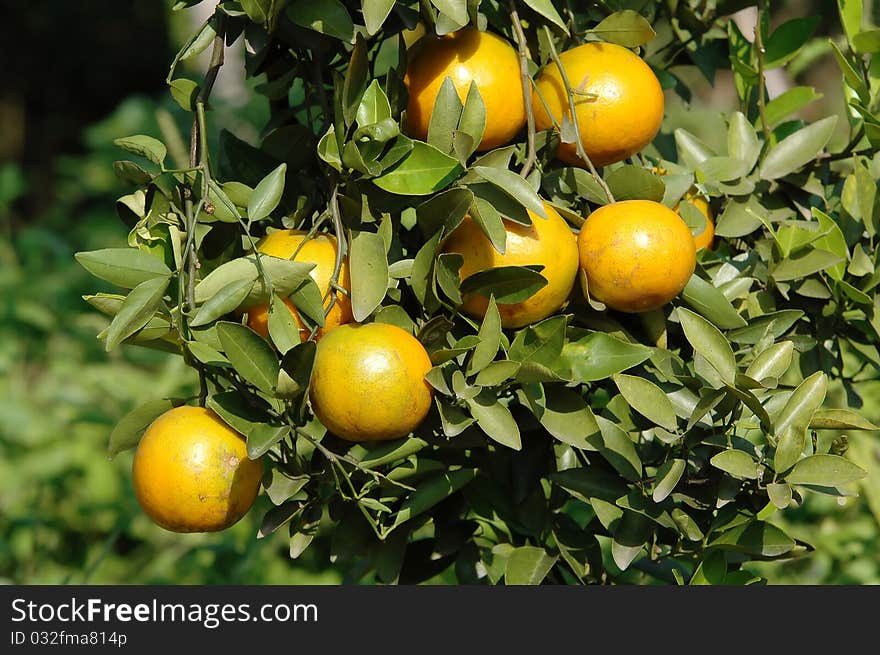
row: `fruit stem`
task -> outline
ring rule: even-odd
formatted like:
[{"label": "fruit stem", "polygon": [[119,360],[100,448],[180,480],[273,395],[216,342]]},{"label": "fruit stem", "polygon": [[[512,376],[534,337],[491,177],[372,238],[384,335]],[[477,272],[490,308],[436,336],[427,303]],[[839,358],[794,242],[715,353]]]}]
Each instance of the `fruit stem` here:
[{"label": "fruit stem", "polygon": [[521,177],[526,178],[535,164],[536,158],[536,146],[535,119],[531,99],[531,79],[528,66],[528,55],[526,39],[514,0],[510,0],[510,14],[519,55],[524,105],[527,119],[527,156],[520,173]]},{"label": "fruit stem", "polygon": [[[330,212],[337,243],[333,272],[321,302],[326,302],[329,295],[329,301],[324,309],[325,318],[336,303],[338,296],[336,290],[339,286],[339,277],[347,248],[347,241],[338,203],[338,183],[334,183],[329,202]],[[315,326],[308,339],[313,339],[319,327]]]},{"label": "fruit stem", "polygon": [[610,205],[615,202],[612,192],[604,180],[598,173],[596,168],[584,149],[581,137],[579,124],[575,106],[574,94],[567,73],[560,60],[549,27],[543,26],[551,52],[551,56],[560,73],[567,94],[570,114],[575,130],[575,145],[578,156],[586,163],[593,178],[602,189]]}]

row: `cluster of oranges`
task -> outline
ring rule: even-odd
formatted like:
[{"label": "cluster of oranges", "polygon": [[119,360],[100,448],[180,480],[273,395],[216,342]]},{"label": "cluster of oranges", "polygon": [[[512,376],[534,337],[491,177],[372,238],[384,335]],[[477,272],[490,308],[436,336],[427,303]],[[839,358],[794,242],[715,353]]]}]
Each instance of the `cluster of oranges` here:
[{"label": "cluster of oranges", "polygon": [[[705,214],[708,227],[696,238],[676,211],[654,201],[633,200],[610,203],[589,214],[577,235],[549,203],[544,204],[546,218],[530,212],[531,226],[505,220],[506,250],[500,254],[475,221],[468,217],[443,241],[443,251],[462,255],[461,280],[479,271],[502,266],[540,265],[547,284],[524,302],[497,305],[504,328],[516,328],[535,323],[559,311],[570,299],[578,277],[587,296],[621,312],[645,312],[661,307],[681,292],[694,270],[698,247],[711,247],[713,225],[706,200],[692,193],[687,199]],[[349,297],[338,289],[351,289],[345,261],[331,290],[338,245],[333,235],[321,234],[310,238],[302,231],[279,230],[269,233],[257,246],[262,254],[315,263],[311,274],[330,306],[324,327],[315,334],[318,343],[309,391],[311,409],[331,433],[350,441],[373,441],[400,438],[412,432],[425,418],[434,399],[425,377],[432,365],[426,349],[410,333],[388,324],[354,324]],[[248,459],[244,439],[209,409],[183,406],[168,411],[151,424],[140,441],[134,460],[134,485],[138,502],[154,521],[167,529],[184,532],[220,530],[239,520],[257,498],[263,463]],[[618,45],[592,42],[565,51],[559,58],[572,89],[581,143],[560,143],[555,157],[570,165],[586,166],[579,149],[598,167],[624,160],[643,149],[657,134],[663,117],[663,92],[650,67],[632,51]],[[527,122],[518,54],[504,39],[490,33],[467,29],[442,37],[421,38],[413,47],[405,80],[409,94],[405,128],[414,138],[426,138],[435,100],[445,79],[450,77],[463,102],[474,81],[486,109],[486,124],[479,150],[495,149],[513,139]],[[530,100],[537,130],[558,129],[571,120],[568,90],[558,67],[553,61],[538,74]],[[268,337],[268,308],[263,305],[247,308],[247,325],[263,336]],[[465,297],[461,310],[479,319],[486,313],[489,299],[477,293]],[[310,335],[292,302],[286,302],[305,339]]]}]

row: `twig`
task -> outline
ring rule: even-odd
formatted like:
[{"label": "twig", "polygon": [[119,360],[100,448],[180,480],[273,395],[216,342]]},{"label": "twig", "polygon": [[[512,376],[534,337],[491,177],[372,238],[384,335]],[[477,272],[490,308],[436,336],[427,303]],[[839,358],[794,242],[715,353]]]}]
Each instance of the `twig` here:
[{"label": "twig", "polygon": [[526,39],[514,0],[510,0],[510,14],[518,49],[520,64],[523,98],[527,121],[527,157],[519,174],[524,178],[528,176],[536,160],[536,142],[534,113],[531,101],[531,78],[528,67],[528,55]]},{"label": "twig", "polygon": [[344,227],[338,205],[338,184],[334,184],[329,203],[332,221],[337,240],[334,267],[327,289],[324,295],[323,301],[326,302],[329,295],[329,302],[324,310],[325,318],[337,301],[337,294],[333,291],[338,285],[339,277],[348,246]]},{"label": "twig", "polygon": [[763,41],[762,26],[764,13],[766,10],[766,0],[759,0],[757,17],[754,35],[754,41],[757,51],[758,77],[758,103],[760,119],[765,142],[769,148],[771,140],[771,135],[766,116],[766,108],[765,93],[766,87],[764,65],[765,49]]},{"label": "twig", "polygon": [[576,112],[573,88],[570,83],[567,73],[561,62],[549,29],[545,24],[544,28],[553,60],[560,72],[568,99],[569,110],[575,130],[575,145],[578,156],[586,163],[593,178],[602,189],[609,203],[615,203],[613,195],[609,187],[598,173],[596,168],[584,149],[581,137],[580,128]]}]

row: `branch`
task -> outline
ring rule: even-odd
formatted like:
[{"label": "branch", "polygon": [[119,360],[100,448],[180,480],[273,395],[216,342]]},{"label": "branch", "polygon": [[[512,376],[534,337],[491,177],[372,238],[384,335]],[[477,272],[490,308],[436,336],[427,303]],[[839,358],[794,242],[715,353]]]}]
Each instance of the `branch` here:
[{"label": "branch", "polygon": [[535,120],[531,99],[531,78],[528,68],[528,55],[526,39],[514,0],[510,0],[510,14],[518,49],[522,82],[523,98],[527,120],[527,156],[520,173],[523,178],[527,177],[535,163],[536,157]]},{"label": "branch", "polygon": [[769,148],[771,136],[766,116],[766,110],[765,91],[766,87],[764,65],[765,49],[763,41],[762,26],[764,13],[766,10],[766,0],[759,0],[757,17],[754,35],[754,42],[757,49],[758,77],[758,104],[761,124],[765,142]]},{"label": "branch", "polygon": [[575,106],[574,93],[566,71],[561,62],[554,43],[549,29],[545,24],[544,28],[551,52],[551,56],[559,71],[563,82],[568,99],[569,109],[575,130],[575,141],[576,151],[579,157],[587,164],[589,171],[596,182],[602,189],[609,203],[615,203],[613,195],[609,187],[598,173],[596,168],[587,154],[584,149],[581,137],[580,128]]}]

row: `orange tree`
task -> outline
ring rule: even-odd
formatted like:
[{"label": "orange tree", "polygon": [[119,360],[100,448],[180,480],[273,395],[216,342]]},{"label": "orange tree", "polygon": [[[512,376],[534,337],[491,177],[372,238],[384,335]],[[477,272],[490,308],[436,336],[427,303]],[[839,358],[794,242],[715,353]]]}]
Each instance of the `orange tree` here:
[{"label": "orange tree", "polygon": [[[845,41],[813,38],[818,18],[796,18],[770,29],[771,7],[761,1],[755,34],[743,34],[729,15],[753,2],[713,0],[567,2],[546,0],[226,0],[174,57],[167,79],[172,95],[193,120],[188,153],[176,135],[120,137],[115,143],[137,158],[116,162],[116,172],[135,189],[117,202],[130,247],[78,253],[82,266],[125,291],[86,298],[112,320],[101,336],[108,350],[130,343],[177,353],[199,373],[200,391],[191,399],[151,399],[123,419],[110,436],[111,455],[136,446],[146,428],[169,409],[186,403],[207,406],[210,424],[227,424],[246,442],[247,457],[264,461],[262,485],[272,502],[258,536],[286,530],[293,559],[310,546],[324,548],[356,581],[413,582],[453,575],[459,583],[754,582],[749,561],[799,557],[812,549],[773,524],[774,514],[802,503],[806,493],[849,495],[864,472],[846,457],[846,431],[877,429],[846,405],[860,405],[857,382],[878,368],[877,165],[878,31],[867,28],[859,0],[838,3]],[[177,447],[150,451],[143,479],[222,480],[214,492],[188,480],[151,486],[151,503],[195,508],[190,527],[217,494],[252,496],[234,448],[211,460],[187,445],[210,437],[161,418],[163,439],[180,439]],[[246,70],[272,111],[256,145],[211,129],[209,100],[227,45],[244,40]],[[797,115],[819,95],[804,85],[769,99],[765,72],[785,66],[808,45],[831,51],[842,71],[847,112],[807,123]],[[731,73],[740,109],[724,117],[725,134],[711,144],[664,118],[664,97],[691,98],[683,65],[714,81],[719,68]],[[207,50],[212,58],[203,80],[186,79],[178,64]],[[839,126],[848,143],[840,149],[827,146]],[[189,465],[172,469],[171,454],[179,451]]]}]

